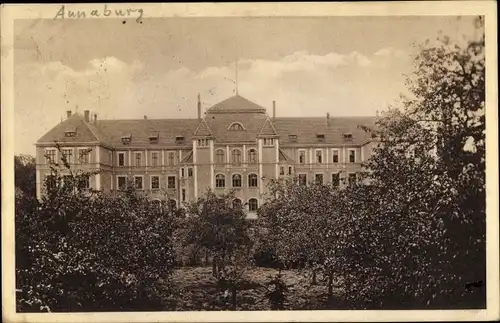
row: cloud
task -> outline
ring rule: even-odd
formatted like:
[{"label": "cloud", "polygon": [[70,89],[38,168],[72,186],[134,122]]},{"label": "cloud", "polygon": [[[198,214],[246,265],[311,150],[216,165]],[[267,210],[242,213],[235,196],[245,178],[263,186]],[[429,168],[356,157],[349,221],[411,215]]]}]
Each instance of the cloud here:
[{"label": "cloud", "polygon": [[383,57],[392,57],[401,58],[408,57],[409,55],[409,53],[403,50],[397,49],[390,47],[386,48],[381,49],[374,53],[374,56]]},{"label": "cloud", "polygon": [[[16,137],[16,142],[34,142],[57,123],[67,110],[89,110],[99,114],[99,118],[141,118],[146,115],[151,118],[169,118],[196,117],[197,96],[200,92],[204,109],[235,94],[236,73],[234,63],[223,66],[211,66],[199,71],[191,70],[185,67],[163,73],[147,73],[143,62],[126,63],[114,57],[92,59],[83,69],[76,70],[56,61],[43,64],[25,64],[16,67]],[[342,54],[333,52],[319,55],[303,51],[297,51],[278,60],[252,59],[243,59],[238,62],[238,84],[239,94],[271,110],[272,101],[277,101],[277,116],[321,116],[329,112],[332,116],[361,115],[374,115],[376,110],[380,110],[383,103],[399,95],[404,86],[401,76],[401,66],[396,64],[399,58],[404,58],[403,52],[393,49],[381,49],[369,57],[357,52]],[[29,129],[23,126],[37,119],[37,124]],[[380,57],[389,57],[391,54],[395,59],[380,61]]]}]

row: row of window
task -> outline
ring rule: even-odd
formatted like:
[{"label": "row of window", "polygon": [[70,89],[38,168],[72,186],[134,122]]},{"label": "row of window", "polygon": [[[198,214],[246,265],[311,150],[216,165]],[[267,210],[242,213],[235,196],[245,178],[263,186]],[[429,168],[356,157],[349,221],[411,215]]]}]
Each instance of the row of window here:
[{"label": "row of window", "polygon": [[[251,212],[256,212],[258,209],[258,200],[255,198],[250,198],[247,203],[248,205],[248,210]],[[240,208],[244,205],[242,205],[242,200],[238,198],[234,198],[232,202],[232,207],[235,208]],[[170,203],[170,207],[174,209],[178,206],[176,200],[172,199],[168,202]],[[160,204],[163,202],[159,200],[154,200],[152,201]],[[183,196],[183,201],[185,201],[185,199]]]},{"label": "row of window", "polygon": [[[160,175],[150,175],[150,189],[155,190],[160,190]],[[142,175],[137,175],[139,176],[134,176],[133,181],[134,187],[141,190],[144,189],[144,180]],[[125,189],[127,185],[128,176],[117,176],[117,185],[118,189]],[[176,176],[167,176],[167,189],[174,189],[177,187],[176,182]]]},{"label": "row of window", "polygon": [[[74,160],[73,149],[63,149],[62,154],[70,164],[76,163],[85,164],[89,163],[90,159],[90,150],[85,148],[76,149],[78,154],[76,160]],[[242,163],[242,153],[240,149],[233,149],[231,152],[231,163],[234,165],[238,165]],[[144,166],[146,164],[143,160],[143,152],[134,152],[133,166],[138,167]],[[222,165],[226,163],[225,151],[222,149],[216,149],[216,164]],[[252,164],[257,163],[257,153],[255,149],[249,149],[247,153],[247,163]],[[151,152],[151,158],[150,165],[153,166],[161,166],[160,152]],[[175,152],[167,152],[166,166],[172,166],[176,165]],[[46,162],[56,161],[56,149],[46,150]],[[318,165],[324,163],[323,154],[323,150],[318,149],[316,152],[316,157],[315,161]],[[348,158],[349,163],[356,163],[356,151],[353,149],[349,149]],[[332,149],[332,163],[339,163],[339,149]],[[299,164],[306,164],[306,150],[299,150]],[[118,166],[125,166],[125,152],[118,152]]]},{"label": "row of window", "polygon": [[[315,163],[320,164],[324,163],[323,154],[323,150],[318,149],[317,148],[315,158],[316,156]],[[354,149],[349,149],[348,156],[348,162],[351,163],[355,163],[356,161],[356,150]],[[340,158],[339,157],[339,149],[332,149],[332,157],[331,162],[334,163],[339,163]],[[306,150],[299,150],[299,164],[305,164],[306,162]]]},{"label": "row of window", "polygon": [[[248,187],[258,187],[258,177],[257,175],[252,173],[247,176],[247,183]],[[217,174],[215,180],[216,189],[217,188],[222,188],[226,187],[226,182],[225,175],[221,174]],[[232,187],[236,187],[237,188],[242,187],[242,176],[239,174],[233,174],[232,177]]]},{"label": "row of window", "polygon": [[[71,164],[75,163],[84,164],[88,164],[90,161],[90,149],[86,148],[78,148],[76,157],[73,149],[61,149],[62,156],[60,157],[64,157],[67,163]],[[57,162],[57,149],[48,149],[45,151],[45,155],[46,163],[48,164],[52,162]]]},{"label": "row of window", "polygon": [[[334,186],[339,186],[342,180],[343,181],[348,185],[356,184],[357,180],[357,174],[355,173],[350,173],[343,179],[341,178],[339,173],[333,173],[332,175],[332,179],[331,181]],[[298,176],[298,180],[300,185],[307,185],[308,181],[307,174],[299,174]],[[320,184],[324,184],[324,174],[315,174],[314,179],[315,183]]]}]

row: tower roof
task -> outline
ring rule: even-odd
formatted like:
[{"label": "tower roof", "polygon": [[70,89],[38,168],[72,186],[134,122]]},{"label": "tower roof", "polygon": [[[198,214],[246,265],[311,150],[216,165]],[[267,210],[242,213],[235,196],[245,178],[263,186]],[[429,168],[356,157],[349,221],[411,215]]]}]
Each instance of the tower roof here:
[{"label": "tower roof", "polygon": [[260,113],[265,114],[267,109],[239,95],[234,96],[229,98],[223,101],[218,103],[211,107],[207,110],[207,114],[224,113]]}]

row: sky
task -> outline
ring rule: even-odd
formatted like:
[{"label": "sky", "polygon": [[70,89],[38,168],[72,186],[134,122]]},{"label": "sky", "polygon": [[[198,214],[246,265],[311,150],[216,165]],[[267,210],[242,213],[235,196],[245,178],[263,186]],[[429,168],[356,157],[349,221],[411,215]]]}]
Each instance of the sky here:
[{"label": "sky", "polygon": [[400,17],[297,17],[149,18],[138,24],[135,20],[111,19],[63,20],[40,19],[36,20],[16,20],[14,30],[15,154],[35,154],[35,141],[60,122],[68,110],[82,112],[89,109],[101,119],[176,118],[195,118],[197,114],[197,94],[200,93],[203,109],[234,95],[236,90],[236,69],[238,77],[237,88],[240,95],[267,108],[271,115],[272,101],[276,101],[276,117],[326,116],[327,111],[332,116],[370,116],[394,104],[401,93],[405,93],[405,75],[413,72],[413,59],[418,50],[414,45],[437,38],[439,31],[454,38],[469,34],[473,29],[473,17],[404,16]]}]

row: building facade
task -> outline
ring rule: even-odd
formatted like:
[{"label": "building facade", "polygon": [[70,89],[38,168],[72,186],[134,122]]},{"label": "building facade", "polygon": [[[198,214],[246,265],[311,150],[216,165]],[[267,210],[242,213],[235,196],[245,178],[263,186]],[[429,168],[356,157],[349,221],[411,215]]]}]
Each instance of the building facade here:
[{"label": "building facade", "polygon": [[377,141],[358,126],[372,126],[377,117],[333,117],[297,118],[277,117],[274,101],[272,117],[266,113],[266,109],[240,96],[236,95],[209,108],[202,117],[200,100],[198,96],[198,119],[153,119],[127,120],[99,120],[87,110],[82,115],[68,111],[67,118],[38,140],[36,144],[37,197],[42,197],[44,178],[50,174],[49,160],[60,160],[63,153],[73,169],[99,170],[87,183],[91,188],[112,193],[119,191],[131,180],[137,189],[146,192],[156,199],[163,200],[166,196],[179,207],[184,202],[193,201],[210,189],[217,193],[234,190],[237,198],[234,202],[244,204],[251,217],[266,198],[267,184],[271,178],[297,177],[303,185],[311,181],[330,182],[342,186],[356,180],[356,175],[362,168],[362,163],[368,159]]}]

